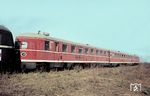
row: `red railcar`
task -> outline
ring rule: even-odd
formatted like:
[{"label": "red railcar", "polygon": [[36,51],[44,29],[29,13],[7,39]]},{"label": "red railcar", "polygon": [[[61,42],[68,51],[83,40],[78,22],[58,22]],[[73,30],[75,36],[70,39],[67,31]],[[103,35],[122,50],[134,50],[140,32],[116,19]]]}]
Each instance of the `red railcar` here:
[{"label": "red railcar", "polygon": [[43,65],[49,68],[60,67],[65,67],[70,68],[70,67],[75,65],[80,64],[83,66],[101,65],[104,64],[119,64],[123,63],[128,64],[139,63],[139,59],[137,56],[129,55],[124,53],[112,51],[106,49],[102,49],[91,46],[90,45],[77,43],[65,40],[59,39],[52,37],[45,33],[37,32],[39,33],[31,33],[20,35],[16,37],[16,43],[17,41],[20,46],[19,47],[22,65],[23,68],[32,69],[34,69],[38,67]]}]

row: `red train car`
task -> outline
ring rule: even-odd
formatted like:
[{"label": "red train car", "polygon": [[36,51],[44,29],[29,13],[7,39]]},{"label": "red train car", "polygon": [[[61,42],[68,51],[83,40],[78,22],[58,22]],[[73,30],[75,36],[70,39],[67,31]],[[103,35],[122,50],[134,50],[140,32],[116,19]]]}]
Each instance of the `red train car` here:
[{"label": "red train car", "polygon": [[111,60],[110,58],[110,63],[114,63],[125,64],[138,64],[139,62],[139,57],[135,55],[131,55],[119,52],[118,50],[118,52],[112,51],[110,51],[111,57],[110,55]]},{"label": "red train car", "polygon": [[39,32],[37,33],[33,33],[23,34],[16,37],[16,42],[18,43],[19,47],[22,65],[22,68],[31,69],[40,68],[38,67],[44,66],[48,68],[61,67],[71,68],[72,66],[79,65],[79,64],[83,66],[81,67],[88,66],[98,65],[107,64],[112,64],[117,63],[115,64],[126,63],[139,63],[139,58],[136,56],[125,54],[120,52],[110,51],[111,50],[97,48],[89,45],[77,43],[52,37],[51,37],[46,33]]}]

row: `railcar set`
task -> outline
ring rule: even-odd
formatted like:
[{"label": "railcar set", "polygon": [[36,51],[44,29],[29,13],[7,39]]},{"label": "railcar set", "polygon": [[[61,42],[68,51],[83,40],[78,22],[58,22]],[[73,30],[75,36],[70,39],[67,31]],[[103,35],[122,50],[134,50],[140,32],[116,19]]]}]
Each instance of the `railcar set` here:
[{"label": "railcar set", "polygon": [[[30,69],[47,68],[45,69],[58,68],[72,68],[76,66],[84,67],[99,66],[117,66],[121,64],[126,64],[131,65],[140,63],[139,62],[139,57],[135,55],[131,55],[117,51],[114,51],[106,49],[99,48],[86,44],[82,44],[70,41],[60,39],[52,37],[47,33],[42,32],[38,32],[36,33],[28,33],[17,36],[16,37],[15,43],[13,46],[13,39],[10,40],[12,44],[11,47],[13,51],[13,54],[8,53],[8,58],[7,56],[6,60],[2,60],[6,54],[3,54],[3,49],[1,49],[0,53],[2,54],[1,57],[1,61],[6,61],[11,59],[9,58],[13,58],[15,57],[15,61],[10,61],[18,64],[15,65],[19,65],[21,69],[25,70]],[[3,41],[2,34],[5,31],[9,33],[11,35],[10,31],[5,28],[0,28],[1,32],[0,37],[1,42]],[[7,46],[7,48],[5,47],[7,49],[9,45],[1,43],[0,48],[5,48],[2,46]],[[5,35],[8,38],[5,38],[6,42],[7,41],[6,39],[10,39],[9,34],[8,37]],[[7,62],[4,64],[7,65]],[[16,56],[12,56],[12,55],[16,55]]]}]

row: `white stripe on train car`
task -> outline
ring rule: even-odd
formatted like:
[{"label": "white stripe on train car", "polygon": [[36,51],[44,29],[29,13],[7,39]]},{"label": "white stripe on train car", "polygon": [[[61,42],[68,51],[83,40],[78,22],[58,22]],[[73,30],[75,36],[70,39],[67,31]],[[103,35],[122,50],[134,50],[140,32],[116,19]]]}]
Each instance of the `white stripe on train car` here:
[{"label": "white stripe on train car", "polygon": [[34,60],[22,59],[21,62],[55,62],[53,63],[57,62],[61,62],[60,63],[64,62],[73,63],[110,63],[107,61],[70,61],[56,60]]},{"label": "white stripe on train car", "polygon": [[137,62],[116,62],[102,61],[69,61],[55,60],[34,60],[22,59],[21,62],[48,62],[52,63],[50,62],[56,63],[57,62],[61,63],[65,62],[70,63],[139,63]]},{"label": "white stripe on train car", "polygon": [[14,48],[12,46],[0,45],[0,48]]},{"label": "white stripe on train car", "polygon": [[109,62],[112,63],[139,63],[137,62]]}]

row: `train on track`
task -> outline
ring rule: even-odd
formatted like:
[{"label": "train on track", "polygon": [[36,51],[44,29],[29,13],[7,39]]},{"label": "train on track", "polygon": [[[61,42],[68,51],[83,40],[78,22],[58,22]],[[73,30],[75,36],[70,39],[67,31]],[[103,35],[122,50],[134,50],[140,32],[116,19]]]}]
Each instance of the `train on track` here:
[{"label": "train on track", "polygon": [[19,69],[23,70],[34,69],[44,69],[48,70],[52,68],[69,68],[80,67],[85,68],[83,67],[102,66],[119,66],[120,64],[125,65],[132,65],[137,64],[140,62],[138,56],[120,52],[118,51],[114,51],[106,49],[98,48],[87,44],[83,44],[65,40],[60,39],[49,36],[49,34],[44,32],[30,33],[23,34],[16,36],[15,43],[14,45],[12,34],[6,27],[0,25],[0,59],[1,63],[0,64],[0,68],[1,70],[5,69],[14,70]]},{"label": "train on track", "polygon": [[14,43],[12,34],[9,29],[5,27],[0,25],[0,72],[13,72],[17,70],[19,70],[17,71],[21,70],[20,66],[21,64],[20,60],[19,51],[15,49],[15,45]]}]

